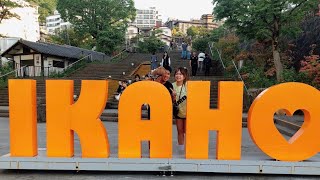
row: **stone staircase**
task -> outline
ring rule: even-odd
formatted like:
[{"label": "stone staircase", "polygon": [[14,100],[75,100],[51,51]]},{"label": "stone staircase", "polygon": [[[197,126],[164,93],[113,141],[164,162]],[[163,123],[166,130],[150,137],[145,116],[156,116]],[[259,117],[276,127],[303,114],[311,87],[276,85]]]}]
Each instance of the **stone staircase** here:
[{"label": "stone staircase", "polygon": [[[129,78],[129,75],[136,69],[137,69],[140,64],[149,60],[150,55],[148,54],[133,53],[124,59],[110,62],[94,62],[88,65],[84,68],[77,71],[70,75],[70,76],[62,79],[67,80],[74,80],[74,94],[79,96],[81,87],[81,80],[91,80],[96,79],[94,80],[107,79],[109,78],[114,79],[124,79]],[[8,117],[9,115],[8,109],[9,104],[8,97],[8,88],[0,88],[0,117]],[[37,101],[42,103],[40,104],[45,104],[45,84],[46,78],[35,78],[37,81]],[[112,110],[109,110],[108,117],[114,117],[115,115]]]},{"label": "stone staircase", "polygon": [[[81,81],[79,80],[108,79],[109,78],[118,80],[125,79],[132,79],[131,75],[135,74],[135,72],[139,67],[140,64],[144,63],[149,62],[150,54],[133,53],[124,59],[116,62],[98,63],[96,62],[89,64],[84,68],[75,72],[65,79],[74,80],[74,94],[79,95],[81,86]],[[207,77],[203,76],[203,73],[199,73],[196,77],[192,77],[190,81],[210,81],[211,83],[210,96],[210,108],[217,108],[217,95],[218,97],[217,87],[219,81],[228,81],[233,80],[229,78],[225,78],[221,76],[209,76]],[[113,96],[109,96],[108,99],[105,112],[102,114],[101,119],[111,121],[117,121],[118,114],[117,113],[118,106],[118,102]],[[172,75],[169,82],[173,82],[174,80],[173,74],[175,69],[179,67],[185,67],[189,69],[189,61],[180,59],[180,52],[170,52],[169,54],[171,58],[171,65],[173,70]],[[45,104],[45,79],[37,79],[37,95],[38,99]],[[0,106],[8,107],[8,91],[5,87],[5,89],[0,89]],[[0,108],[0,117],[8,117],[8,108]],[[161,59],[162,54],[157,54],[159,59]],[[146,117],[146,112],[144,112],[142,117]]]},{"label": "stone staircase", "polygon": [[[217,108],[218,88],[218,82],[221,81],[230,81],[233,79],[222,77],[224,76],[209,76],[205,77],[203,72],[199,72],[196,77],[191,77],[190,81],[209,81],[211,82],[210,93],[210,108]],[[181,60],[180,57],[180,52],[170,52],[169,55],[171,59],[171,66],[173,71],[172,72],[171,77],[169,80],[170,82],[174,82],[174,79],[173,74],[175,69],[179,67],[185,67],[189,69],[189,73],[191,70],[189,66],[189,61],[187,60]],[[109,97],[107,105],[107,109],[112,109],[117,110],[118,108],[118,104],[119,102],[113,97]],[[109,117],[114,120],[118,117],[114,115],[115,116]],[[157,54],[159,59],[161,56],[161,54]],[[211,74],[216,74],[213,72],[211,72]]]}]

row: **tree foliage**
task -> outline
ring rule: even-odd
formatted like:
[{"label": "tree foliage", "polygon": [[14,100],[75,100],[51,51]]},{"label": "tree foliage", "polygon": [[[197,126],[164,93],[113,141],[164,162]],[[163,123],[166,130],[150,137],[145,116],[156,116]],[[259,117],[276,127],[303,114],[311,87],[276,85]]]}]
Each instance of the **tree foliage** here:
[{"label": "tree foliage", "polygon": [[194,40],[192,44],[192,48],[197,51],[201,52],[205,52],[207,50],[209,41],[211,41],[207,38],[198,38]]},{"label": "tree foliage", "polygon": [[209,31],[210,40],[214,42],[218,42],[220,38],[221,38],[226,34],[226,30],[227,30],[225,26],[221,26],[215,29],[210,32]]},{"label": "tree foliage", "polygon": [[138,47],[140,52],[149,53],[157,52],[157,50],[158,50],[166,44],[163,42],[153,34],[149,37],[143,39],[143,41],[139,41]]},{"label": "tree foliage", "polygon": [[11,12],[10,10],[14,8],[21,7],[21,5],[17,3],[10,0],[0,0],[0,23],[5,19],[9,19],[14,17],[19,19],[19,16],[16,14]]},{"label": "tree foliage", "polygon": [[291,40],[288,52],[289,52],[289,55],[293,62],[296,70],[299,70],[301,66],[301,60],[304,60],[306,55],[307,56],[315,54],[320,54],[320,16],[310,16],[304,20],[301,24],[301,27],[302,31],[297,38]]},{"label": "tree foliage", "polygon": [[56,9],[57,3],[58,0],[28,0],[29,2],[38,6],[40,7],[38,8],[39,14],[39,19],[40,23],[45,23],[46,17],[53,14],[54,10]]},{"label": "tree foliage", "polygon": [[180,31],[179,27],[174,27],[172,31],[172,35],[175,37],[183,37],[186,35],[184,33]]},{"label": "tree foliage", "polygon": [[298,28],[285,28],[293,24],[291,22],[299,21],[303,18],[306,12],[317,6],[318,0],[244,0],[214,0],[213,2],[215,6],[214,11],[215,14],[218,19],[226,18],[226,25],[237,30],[237,33],[249,39],[254,38],[264,40],[271,40],[274,62],[277,72],[277,80],[281,82],[283,69],[280,57],[279,39],[286,30],[286,34],[290,30],[293,35]]},{"label": "tree foliage", "polygon": [[203,27],[199,27],[191,26],[191,27],[187,29],[187,35],[191,37],[192,39],[197,38],[202,38],[210,35],[210,33],[208,29]]},{"label": "tree foliage", "polygon": [[196,37],[199,33],[199,29],[197,27],[193,26],[191,26],[191,27],[187,29],[187,35],[191,37],[192,38]]},{"label": "tree foliage", "polygon": [[79,34],[76,32],[75,32],[73,28],[65,30],[56,32],[55,35],[50,35],[47,41],[52,43],[64,45],[65,44],[77,47],[88,49],[92,49],[92,48],[94,45],[94,41],[90,35],[88,34]]},{"label": "tree foliage", "polygon": [[[127,26],[128,22],[132,21],[135,17],[136,9],[134,8],[134,4],[133,0],[97,0],[93,1],[85,0],[58,0],[57,7],[58,10],[61,14],[62,18],[71,23],[74,27],[75,31],[82,34],[90,34],[96,43],[97,49],[99,49],[103,52],[109,53],[119,46],[124,39],[125,33],[125,29]],[[109,43],[111,44],[104,44]]]}]

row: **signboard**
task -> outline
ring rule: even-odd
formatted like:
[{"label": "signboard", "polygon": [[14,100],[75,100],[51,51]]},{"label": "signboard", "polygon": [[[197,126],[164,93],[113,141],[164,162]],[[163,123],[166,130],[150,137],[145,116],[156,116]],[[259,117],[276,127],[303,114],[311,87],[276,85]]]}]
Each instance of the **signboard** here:
[{"label": "signboard", "polygon": [[[253,141],[263,152],[273,159],[288,162],[295,162],[307,160],[316,155],[320,147],[320,142],[314,137],[318,137],[320,124],[320,115],[317,104],[320,100],[320,94],[318,90],[308,85],[300,83],[284,83],[267,89],[256,98],[251,107],[248,114],[248,130]],[[65,80],[46,80],[46,87],[47,145],[46,158],[72,158],[74,154],[74,133],[76,132],[80,139],[82,158],[110,158],[110,149],[107,130],[99,118],[105,108],[108,91],[108,81],[104,80],[96,81],[82,81],[81,93],[78,100],[74,103],[73,96],[73,81]],[[218,109],[209,109],[210,97],[210,82],[200,82],[188,82],[186,142],[185,160],[191,162],[195,160],[208,160],[209,131],[217,131],[216,160],[241,161],[242,116],[243,98],[243,82],[219,82],[218,93]],[[124,160],[141,158],[141,141],[150,141],[150,159],[171,159],[173,150],[172,143],[172,105],[170,95],[165,87],[159,83],[148,81],[131,84],[124,92],[119,103],[118,130],[119,134],[118,147],[118,158]],[[10,157],[34,157],[38,155],[37,136],[36,81],[32,80],[9,80],[10,119]],[[274,125],[274,113],[280,109],[284,109],[289,116],[299,109],[305,113],[305,121],[300,130],[288,141],[283,137]],[[150,120],[141,120],[141,106],[146,103],[151,107]]]}]

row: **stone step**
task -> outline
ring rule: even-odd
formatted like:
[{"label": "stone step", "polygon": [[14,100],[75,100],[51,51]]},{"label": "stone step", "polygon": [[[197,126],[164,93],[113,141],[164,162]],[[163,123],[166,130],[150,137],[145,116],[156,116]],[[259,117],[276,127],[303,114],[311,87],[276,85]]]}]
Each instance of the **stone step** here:
[{"label": "stone step", "polygon": [[281,134],[291,137],[295,134],[295,130],[294,132],[293,130],[289,128],[284,126],[276,125],[277,128]]},{"label": "stone step", "polygon": [[289,129],[293,132],[296,132],[302,127],[294,123],[290,122],[286,120],[284,120],[280,118],[275,117],[274,119],[274,123],[278,126],[276,127],[284,127],[285,129]]},{"label": "stone step", "polygon": [[0,112],[0,117],[9,117],[9,112]]}]

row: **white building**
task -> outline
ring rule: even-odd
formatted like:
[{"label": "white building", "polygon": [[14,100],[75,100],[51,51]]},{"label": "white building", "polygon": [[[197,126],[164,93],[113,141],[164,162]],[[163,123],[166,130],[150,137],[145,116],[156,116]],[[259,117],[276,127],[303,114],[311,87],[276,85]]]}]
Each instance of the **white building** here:
[{"label": "white building", "polygon": [[17,41],[6,50],[0,54],[0,56],[13,60],[12,61],[15,69],[21,69],[18,72],[18,76],[27,77],[46,76],[63,71],[71,64],[79,60],[79,59],[86,58],[86,60],[97,61],[108,60],[111,58],[103,53],[98,52],[80,48],[66,45],[60,45],[42,42],[32,42],[21,39]]},{"label": "white building", "polygon": [[[6,50],[8,49],[13,45],[20,39],[18,38],[0,38],[0,54],[1,54]],[[8,59],[4,57],[2,57],[0,56],[1,63],[0,66],[0,68],[2,64],[3,65],[8,62]]]},{"label": "white building", "polygon": [[133,41],[133,38],[137,37],[139,34],[139,28],[135,26],[131,25],[127,28],[126,33],[125,39],[126,49],[132,52],[133,50],[133,46],[136,46],[137,45],[137,41]]},{"label": "white building", "polygon": [[16,13],[19,17],[19,19],[15,18],[7,19],[2,20],[1,24],[0,25],[0,34],[3,36],[7,37],[11,37],[22,38],[34,42],[39,40],[40,38],[40,33],[38,17],[39,17],[38,11],[38,7],[31,6],[29,3],[23,0],[11,0],[15,2],[16,2],[22,6],[23,7],[20,7],[14,8],[10,10],[12,13]]},{"label": "white building", "polygon": [[135,37],[139,34],[139,28],[135,26],[130,25],[127,29],[126,32],[126,39],[131,39]]},{"label": "white building", "polygon": [[46,28],[48,33],[50,34],[54,34],[59,31],[62,30],[68,29],[72,26],[71,25],[69,22],[64,22],[64,21],[61,17],[61,16],[58,11],[54,11],[54,15],[46,17]]},{"label": "white building", "polygon": [[172,40],[172,32],[170,28],[166,27],[160,27],[156,29],[161,30],[161,31],[162,32],[157,35],[161,40],[163,42],[168,46],[170,46],[170,44]]},{"label": "white building", "polygon": [[161,26],[161,22],[160,16],[158,13],[158,12],[155,7],[151,7],[147,9],[138,9],[136,13],[136,17],[135,21],[130,24],[134,26],[135,26],[139,28],[152,28],[157,26]]}]

